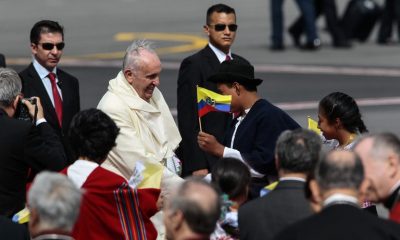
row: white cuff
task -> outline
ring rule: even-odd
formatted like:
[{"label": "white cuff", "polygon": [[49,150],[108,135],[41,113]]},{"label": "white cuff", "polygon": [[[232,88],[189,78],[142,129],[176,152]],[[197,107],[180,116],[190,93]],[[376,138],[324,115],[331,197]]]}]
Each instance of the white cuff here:
[{"label": "white cuff", "polygon": [[237,159],[245,163],[239,151],[235,149],[226,147],[224,148],[223,157],[226,158],[232,158]]},{"label": "white cuff", "polygon": [[37,126],[42,123],[45,122],[47,122],[45,118],[40,118],[42,119],[38,119],[36,122],[36,126]]},{"label": "white cuff", "polygon": [[238,150],[231,148],[225,147],[224,150],[223,157],[226,158],[232,158],[237,159],[242,162],[247,166],[248,166],[252,177],[259,177],[259,178],[264,176],[265,175],[261,174],[255,170],[243,159],[241,154]]}]

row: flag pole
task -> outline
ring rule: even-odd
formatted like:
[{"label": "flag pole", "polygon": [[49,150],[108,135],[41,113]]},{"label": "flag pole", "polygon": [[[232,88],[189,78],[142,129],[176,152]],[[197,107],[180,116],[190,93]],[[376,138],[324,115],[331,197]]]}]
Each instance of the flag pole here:
[{"label": "flag pole", "polygon": [[201,117],[198,118],[199,122],[200,131],[202,132],[202,126],[201,121]]}]

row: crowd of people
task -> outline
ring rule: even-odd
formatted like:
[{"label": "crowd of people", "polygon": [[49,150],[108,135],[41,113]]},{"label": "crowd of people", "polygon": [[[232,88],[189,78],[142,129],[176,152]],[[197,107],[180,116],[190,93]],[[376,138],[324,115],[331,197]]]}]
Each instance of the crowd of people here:
[{"label": "crowd of people", "polygon": [[[1,239],[211,239],[219,240],[234,239],[400,239],[400,138],[390,133],[369,134],[355,100],[345,93],[333,92],[319,101],[318,118],[321,135],[303,128],[285,112],[258,94],[256,89],[264,81],[255,77],[254,68],[248,60],[231,52],[237,29],[235,9],[223,4],[215,4],[208,9],[204,30],[210,39],[206,47],[182,61],[177,82],[178,94],[178,121],[177,125],[159,88],[160,80],[161,62],[154,48],[145,40],[136,40],[127,49],[118,75],[109,81],[108,88],[96,108],[80,111],[78,80],[58,67],[65,43],[63,27],[55,21],[43,20],[34,25],[30,35],[32,55],[32,63],[20,73],[8,68],[0,68],[0,233]],[[231,113],[211,112],[199,119],[197,113],[197,86],[231,97]],[[389,220],[380,219],[375,206],[381,203],[389,210]],[[27,224],[14,223],[22,209],[29,209],[29,219]]]},{"label": "crowd of people", "polygon": [[[378,3],[373,0],[356,0],[346,1],[346,6],[344,10],[339,9],[336,0],[296,0],[301,15],[289,26],[288,32],[295,47],[305,50],[316,50],[322,47],[316,22],[319,16],[324,15],[326,28],[331,38],[331,43],[334,48],[348,48],[352,47],[352,40],[357,39],[363,42],[367,39],[375,26],[379,24],[378,36],[376,40],[377,44],[384,45],[392,45],[398,43],[400,39],[400,28],[398,27],[400,23],[400,5],[398,1],[392,0],[385,0],[382,7]],[[284,32],[285,32],[284,19],[283,0],[271,0],[270,4],[271,26],[271,42],[270,49],[274,51],[281,51],[285,49]],[[393,33],[392,29],[395,24],[397,27],[397,41],[393,37]],[[306,38],[304,42],[303,38],[303,33]]]}]

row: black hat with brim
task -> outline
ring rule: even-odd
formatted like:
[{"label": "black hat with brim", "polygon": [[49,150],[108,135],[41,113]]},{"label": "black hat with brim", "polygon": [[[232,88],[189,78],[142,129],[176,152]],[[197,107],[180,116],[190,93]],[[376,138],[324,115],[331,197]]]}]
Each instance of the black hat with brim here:
[{"label": "black hat with brim", "polygon": [[254,67],[247,62],[240,60],[233,59],[235,60],[226,61],[222,62],[219,67],[219,71],[215,74],[209,77],[208,80],[209,81],[217,83],[230,83],[237,82],[243,85],[250,85],[257,86],[261,84],[263,80],[254,78]]}]

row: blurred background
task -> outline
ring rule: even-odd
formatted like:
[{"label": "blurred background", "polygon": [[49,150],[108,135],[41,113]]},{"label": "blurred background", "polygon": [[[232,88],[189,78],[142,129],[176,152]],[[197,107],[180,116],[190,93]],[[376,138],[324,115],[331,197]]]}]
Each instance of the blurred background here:
[{"label": "blurred background", "polygon": [[[317,120],[317,103],[324,96],[334,91],[342,91],[354,97],[360,106],[363,118],[369,130],[373,132],[390,131],[400,135],[400,50],[396,30],[393,35],[395,43],[387,45],[377,45],[378,21],[367,41],[362,43],[353,42],[353,48],[339,49],[331,47],[331,38],[327,32],[324,16],[319,17],[317,24],[322,46],[318,51],[306,51],[295,48],[288,33],[285,32],[286,51],[269,51],[271,30],[270,7],[270,0],[224,1],[189,0],[40,0],[0,0],[0,52],[6,56],[7,65],[20,71],[31,62],[29,32],[34,23],[43,19],[59,21],[65,28],[65,38],[66,46],[60,67],[74,75],[80,80],[81,108],[95,107],[107,88],[108,81],[116,75],[121,67],[123,53],[133,39],[144,38],[154,41],[163,64],[160,87],[173,113],[176,114],[176,94],[178,69],[183,58],[201,49],[208,42],[203,30],[207,8],[213,4],[222,2],[235,8],[239,27],[233,48],[234,52],[248,59],[256,67],[256,76],[265,80],[259,89],[260,95],[284,109],[305,128],[308,115]],[[284,4],[285,26],[289,26],[300,14],[294,0],[286,0]],[[341,17],[349,0],[336,0]],[[382,6],[383,0],[375,0]]]}]

